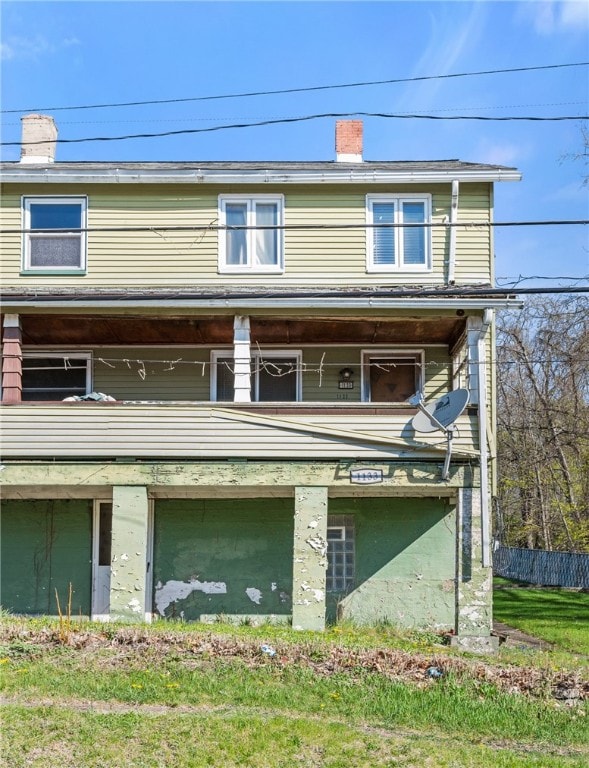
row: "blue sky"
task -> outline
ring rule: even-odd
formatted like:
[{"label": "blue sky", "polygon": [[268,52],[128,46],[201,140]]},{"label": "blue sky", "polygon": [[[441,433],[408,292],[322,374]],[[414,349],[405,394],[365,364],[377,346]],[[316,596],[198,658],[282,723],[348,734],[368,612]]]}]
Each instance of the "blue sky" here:
[{"label": "blue sky", "polygon": [[[20,114],[39,109],[55,117],[61,139],[165,131],[332,112],[403,112],[448,115],[518,116],[589,115],[589,66],[282,95],[95,110],[51,111],[48,107],[192,97],[276,89],[589,61],[589,4],[581,1],[471,2],[278,2],[155,2],[34,2],[4,0],[1,7],[2,110],[20,110],[2,115],[2,141],[20,140]],[[588,165],[570,156],[583,152],[582,121],[540,123],[403,120],[365,118],[365,159],[457,159],[515,166],[523,172],[523,182],[497,184],[495,217],[498,221],[589,219],[589,187],[582,184]],[[334,160],[333,118],[306,122],[172,137],[59,146],[57,160]],[[507,228],[496,232],[497,277],[532,276],[589,276],[589,239],[587,226]],[[4,147],[1,159],[18,160],[18,148]]]}]

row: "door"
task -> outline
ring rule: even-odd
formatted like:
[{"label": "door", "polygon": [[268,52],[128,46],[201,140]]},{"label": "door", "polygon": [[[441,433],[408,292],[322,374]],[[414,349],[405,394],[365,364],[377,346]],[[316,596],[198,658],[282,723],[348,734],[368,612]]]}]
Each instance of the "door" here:
[{"label": "door", "polygon": [[94,510],[93,573],[93,585],[92,616],[93,620],[109,620],[110,611],[111,548],[112,532],[112,503],[96,501]]}]

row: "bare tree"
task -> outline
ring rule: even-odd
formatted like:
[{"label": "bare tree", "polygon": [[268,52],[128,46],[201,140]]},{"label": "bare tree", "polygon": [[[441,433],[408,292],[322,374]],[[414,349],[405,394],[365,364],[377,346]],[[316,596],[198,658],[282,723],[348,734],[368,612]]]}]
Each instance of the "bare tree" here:
[{"label": "bare tree", "polygon": [[504,543],[531,548],[589,551],[589,300],[584,296],[532,299],[520,313],[505,313],[498,321],[498,431],[499,503]]}]

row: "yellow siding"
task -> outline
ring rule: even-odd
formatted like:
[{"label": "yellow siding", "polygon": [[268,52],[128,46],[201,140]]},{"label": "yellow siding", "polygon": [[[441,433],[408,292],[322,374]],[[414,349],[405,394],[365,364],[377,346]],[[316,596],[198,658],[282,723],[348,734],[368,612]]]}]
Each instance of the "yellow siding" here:
[{"label": "yellow siding", "polygon": [[[4,457],[132,457],[239,458],[282,458],[305,460],[315,458],[410,458],[415,460],[431,457],[442,461],[445,442],[441,434],[415,435],[410,425],[410,416],[401,414],[386,416],[317,416],[280,417],[281,421],[292,423],[292,428],[261,421],[242,412],[236,419],[213,408],[190,406],[143,406],[80,403],[46,406],[2,407]],[[463,413],[458,422],[459,430],[454,442],[455,456],[462,449],[473,451],[475,426],[473,417]],[[360,432],[357,438],[324,433],[330,429]],[[377,441],[367,440],[361,433],[377,436]]]},{"label": "yellow siding", "polygon": [[[92,350],[93,360],[92,388],[120,400],[197,401],[210,401],[210,348],[143,348],[100,347]],[[361,363],[363,347],[323,347],[293,348],[289,351],[302,350],[302,383],[303,401],[310,402],[354,403],[361,401]],[[445,347],[425,347],[425,385],[424,392],[426,401],[436,400],[450,388],[449,356]],[[350,366],[354,371],[354,390],[340,390],[338,386],[340,369]],[[391,348],[378,346],[373,352],[383,351]],[[231,356],[231,348],[218,348],[226,351]]]},{"label": "yellow siding", "polygon": [[[277,186],[228,187],[180,184],[176,185],[52,185],[14,186],[3,197],[1,228],[19,229],[21,225],[21,194],[36,195],[60,194],[88,195],[88,227],[152,227],[148,232],[88,233],[88,274],[70,276],[20,275],[21,235],[4,235],[2,246],[2,270],[6,286],[29,285],[83,287],[216,286],[236,283],[269,286],[308,285],[440,284],[445,281],[448,255],[449,229],[440,227],[432,229],[433,271],[425,273],[366,273],[366,235],[364,230],[292,230],[285,232],[285,273],[278,275],[219,275],[217,269],[217,231],[160,232],[157,226],[216,226],[218,194],[279,194],[285,190]],[[443,222],[450,212],[450,184],[428,186],[367,185],[288,187],[285,194],[285,224],[365,224],[366,193],[432,193],[433,222]],[[455,275],[458,283],[490,281],[490,234],[488,228],[458,229]],[[463,184],[460,189],[459,221],[488,221],[491,184]]]}]

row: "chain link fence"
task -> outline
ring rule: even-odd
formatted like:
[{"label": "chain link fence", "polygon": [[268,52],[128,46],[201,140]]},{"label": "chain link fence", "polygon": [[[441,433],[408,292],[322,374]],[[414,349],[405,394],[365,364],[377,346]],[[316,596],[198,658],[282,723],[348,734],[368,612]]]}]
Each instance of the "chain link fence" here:
[{"label": "chain link fence", "polygon": [[510,579],[546,586],[554,586],[589,589],[589,554],[583,554],[507,547],[499,545],[495,549],[493,559],[493,567],[495,575]]}]

